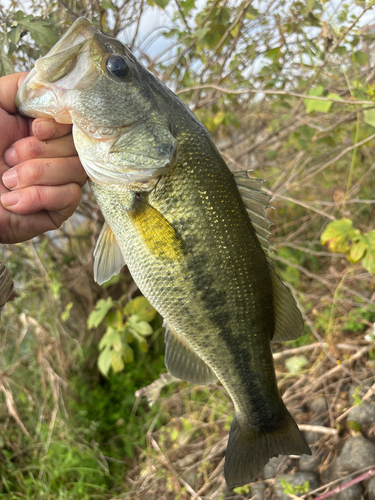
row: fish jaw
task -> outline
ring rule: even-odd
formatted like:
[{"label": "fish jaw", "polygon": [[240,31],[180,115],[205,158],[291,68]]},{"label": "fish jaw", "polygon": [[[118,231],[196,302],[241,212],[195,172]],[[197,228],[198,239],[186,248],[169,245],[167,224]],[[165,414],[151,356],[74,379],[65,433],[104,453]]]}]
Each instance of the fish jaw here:
[{"label": "fish jaw", "polygon": [[69,124],[73,123],[73,110],[69,102],[70,98],[69,92],[92,85],[97,77],[90,56],[89,42],[92,35],[92,26],[87,19],[74,24],[62,38],[51,50],[46,56],[36,61],[35,66],[21,85],[16,96],[16,105],[21,115],[31,117],[55,118],[56,122]]},{"label": "fish jaw", "polygon": [[72,120],[70,114],[66,109],[62,109],[59,105],[56,93],[38,77],[35,67],[29,74],[22,84],[18,91],[16,98],[16,105],[20,114],[25,117],[40,118],[53,118],[60,123],[72,124]]}]

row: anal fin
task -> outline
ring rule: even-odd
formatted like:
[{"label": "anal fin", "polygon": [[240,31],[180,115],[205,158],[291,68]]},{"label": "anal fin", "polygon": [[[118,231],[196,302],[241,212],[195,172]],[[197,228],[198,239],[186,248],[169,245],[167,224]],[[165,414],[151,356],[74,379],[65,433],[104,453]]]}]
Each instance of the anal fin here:
[{"label": "anal fin", "polygon": [[217,381],[217,377],[210,368],[200,357],[195,351],[190,348],[186,342],[180,337],[166,324],[165,339],[166,346],[165,359],[165,364],[170,374],[175,377],[199,385],[205,385]]},{"label": "anal fin", "polygon": [[97,283],[101,284],[109,280],[114,275],[118,274],[123,266],[125,265],[125,261],[123,255],[116,238],[109,225],[105,222],[98,239],[94,252],[94,278]]}]

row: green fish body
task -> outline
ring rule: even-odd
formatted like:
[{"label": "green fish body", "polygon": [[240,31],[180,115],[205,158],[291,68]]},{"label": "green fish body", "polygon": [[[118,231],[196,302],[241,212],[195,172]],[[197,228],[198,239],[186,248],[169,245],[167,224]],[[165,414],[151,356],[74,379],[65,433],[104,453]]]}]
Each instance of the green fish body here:
[{"label": "green fish body", "polygon": [[293,298],[270,266],[265,253],[270,224],[263,214],[270,198],[259,190],[261,181],[249,178],[246,172],[232,175],[203,126],[180,100],[139,62],[121,43],[102,34],[86,19],[79,19],[47,55],[38,61],[18,93],[19,111],[29,116],[51,116],[64,123],[73,123],[73,134],[77,150],[90,179],[93,192],[106,220],[95,250],[95,275],[98,282],[105,282],[126,263],[139,289],[164,318],[166,325],[166,366],[173,376],[202,385],[219,379],[232,398],[235,410],[226,453],[225,478],[231,488],[252,481],[268,460],[274,455],[311,453],[309,448],[284,404],[278,392],[270,344],[271,340],[284,340],[299,337],[304,325]]}]

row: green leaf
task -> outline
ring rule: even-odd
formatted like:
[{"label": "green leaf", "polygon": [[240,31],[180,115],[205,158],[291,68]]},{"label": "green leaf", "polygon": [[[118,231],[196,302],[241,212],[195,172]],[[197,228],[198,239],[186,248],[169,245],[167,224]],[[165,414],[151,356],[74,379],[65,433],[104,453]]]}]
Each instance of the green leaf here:
[{"label": "green leaf", "polygon": [[104,376],[107,376],[110,368],[111,366],[112,356],[112,352],[110,348],[106,347],[99,355],[98,360],[98,367],[101,372]]},{"label": "green leaf", "polygon": [[364,112],[364,122],[369,125],[373,127],[375,127],[375,108],[371,109],[365,109]]},{"label": "green leaf", "polygon": [[113,276],[106,282],[102,283],[101,287],[107,288],[110,286],[118,283],[120,279],[121,273],[118,274]]},{"label": "green leaf", "polygon": [[12,61],[8,54],[9,52],[9,46],[7,34],[5,33],[3,37],[3,39],[0,56],[2,65],[2,76],[3,76],[14,73],[14,66]]},{"label": "green leaf", "polygon": [[98,347],[101,351],[104,348],[113,348],[118,351],[122,349],[122,344],[120,335],[119,331],[114,328],[110,327],[109,327],[106,332],[101,339],[99,343]]},{"label": "green leaf", "polygon": [[291,373],[297,373],[302,370],[305,366],[307,366],[309,362],[306,356],[302,355],[300,356],[294,356],[285,360],[285,366],[287,370]]},{"label": "green leaf", "polygon": [[111,366],[115,374],[123,370],[125,365],[124,364],[123,358],[122,355],[116,352],[112,352],[111,362]]},{"label": "green leaf", "polygon": [[361,51],[356,51],[353,55],[354,61],[361,66],[365,66],[368,60],[368,55],[365,53]]},{"label": "green leaf", "polygon": [[111,296],[107,299],[101,299],[97,302],[93,311],[89,314],[87,322],[88,329],[96,328],[102,322],[106,315],[113,305],[113,302]]},{"label": "green leaf", "polygon": [[152,334],[153,333],[153,329],[151,325],[145,321],[138,321],[140,322],[136,322],[131,325],[135,330],[137,333],[143,336],[147,336]]},{"label": "green leaf", "polygon": [[58,35],[52,27],[52,26],[49,22],[45,20],[41,20],[31,15],[29,15],[20,20],[19,19],[19,24],[29,31],[30,35],[35,41],[39,45],[43,47],[51,48],[59,39]]},{"label": "green leaf", "polygon": [[15,45],[17,45],[20,39],[20,32],[19,27],[17,24],[16,26],[12,26],[10,31],[9,34],[9,40]]},{"label": "green leaf", "polygon": [[197,37],[199,41],[200,40],[203,39],[209,31],[209,28],[199,28],[201,29],[197,29],[194,33],[194,37]]},{"label": "green leaf", "polygon": [[120,331],[124,329],[123,317],[120,310],[116,309],[118,310],[108,312],[106,316],[106,319],[107,327],[112,327]]},{"label": "green leaf", "polygon": [[[306,113],[310,113],[314,111],[327,113],[331,108],[333,103],[329,101],[321,101],[317,100],[305,99],[304,102],[306,109]],[[324,89],[321,85],[309,91],[309,95],[319,97],[323,95]]]},{"label": "green leaf", "polygon": [[218,111],[213,118],[213,123],[217,126],[221,124],[224,121],[225,117],[225,113],[222,111]]},{"label": "green leaf", "polygon": [[327,98],[332,99],[339,100],[337,101],[342,101],[341,95],[340,97],[338,94],[334,93],[329,93],[327,96]]},{"label": "green leaf", "polygon": [[280,47],[276,47],[276,48],[271,49],[264,54],[264,58],[265,57],[273,61],[273,62],[277,61],[280,55]]},{"label": "green leaf", "polygon": [[[116,8],[111,1],[107,0],[103,0],[101,4],[101,7],[105,9],[109,9],[115,11],[116,9]],[[121,371],[120,369],[119,371]]]},{"label": "green leaf", "polygon": [[73,306],[73,302],[69,302],[66,306],[64,310],[61,314],[61,318],[62,322],[66,322],[69,318],[70,316],[70,312]]},{"label": "green leaf", "polygon": [[323,86],[319,86],[311,89],[310,90],[308,95],[313,96],[322,96],[322,95],[324,92],[324,88]]},{"label": "green leaf", "polygon": [[321,236],[321,241],[323,245],[327,244],[329,249],[331,252],[348,253],[351,248],[351,242],[354,238],[360,234],[359,231],[353,228],[352,221],[349,219],[342,219],[328,223],[326,228],[323,232]]},{"label": "green leaf", "polygon": [[367,239],[367,250],[362,262],[363,267],[369,272],[373,274],[375,274],[375,230],[373,230],[363,236]]},{"label": "green leaf", "polygon": [[351,263],[357,263],[362,259],[368,248],[368,245],[366,239],[363,235],[359,235],[358,240],[352,246],[349,252],[348,258]]},{"label": "green leaf", "polygon": [[247,8],[246,19],[252,20],[259,16],[259,11],[251,5]]},{"label": "green leaf", "polygon": [[141,321],[145,321],[150,322],[154,319],[157,313],[155,309],[153,308],[145,297],[139,296],[132,300],[127,303],[124,309],[125,314],[131,316],[136,314]]},{"label": "green leaf", "polygon": [[305,7],[302,12],[303,12],[304,17],[305,16],[309,14],[313,8],[315,4],[315,0],[307,0]]},{"label": "green leaf", "polygon": [[185,16],[188,15],[191,10],[195,8],[195,0],[181,0],[181,7]]},{"label": "green leaf", "polygon": [[352,393],[353,404],[356,405],[363,405],[363,402],[361,396],[360,397],[361,388],[358,384],[355,388],[353,395]]},{"label": "green leaf", "polygon": [[336,53],[340,56],[344,56],[347,52],[347,48],[343,45],[344,46],[338,46],[335,50]]},{"label": "green leaf", "polygon": [[125,362],[126,363],[130,363],[134,361],[134,352],[132,348],[127,344],[125,344],[123,350],[123,354]]},{"label": "green leaf", "polygon": [[153,6],[157,5],[159,7],[164,9],[169,3],[169,0],[147,0],[147,1],[149,5]]}]

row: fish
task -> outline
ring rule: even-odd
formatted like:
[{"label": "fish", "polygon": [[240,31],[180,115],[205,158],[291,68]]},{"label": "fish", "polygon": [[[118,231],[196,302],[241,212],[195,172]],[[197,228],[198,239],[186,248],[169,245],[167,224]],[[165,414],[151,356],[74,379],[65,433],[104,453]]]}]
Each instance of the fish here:
[{"label": "fish", "polygon": [[207,384],[219,380],[232,399],[235,411],[229,435],[223,475],[231,489],[252,482],[271,457],[281,454],[312,454],[296,423],[284,404],[278,390],[270,342],[297,339],[303,331],[304,324],[294,298],[274,270],[268,258],[268,240],[271,224],[264,214],[271,197],[261,190],[262,181],[252,177],[249,172],[231,172],[204,127],[178,96],[142,65],[123,43],[102,33],[87,19],[79,18],[46,56],[39,59],[18,91],[16,102],[20,113],[30,117],[51,117],[61,123],[72,123],[75,146],[105,220],[94,251],[94,277],[99,284],[105,282],[126,264],[139,289],[165,320],[165,364],[171,375],[194,384]]},{"label": "fish", "polygon": [[13,282],[10,271],[5,267],[5,265],[0,262],[0,316],[5,304],[9,299],[13,290]]}]

